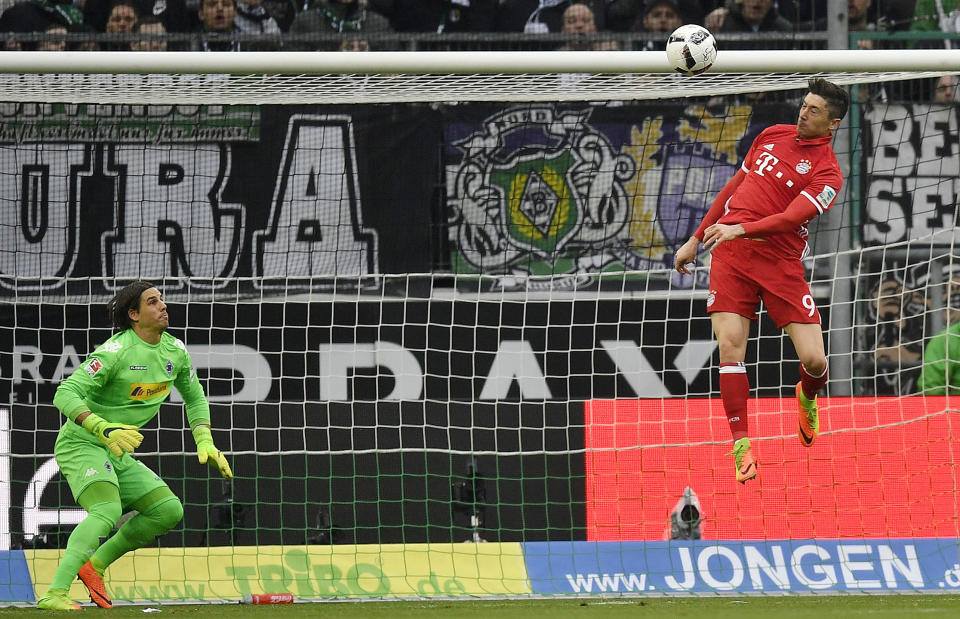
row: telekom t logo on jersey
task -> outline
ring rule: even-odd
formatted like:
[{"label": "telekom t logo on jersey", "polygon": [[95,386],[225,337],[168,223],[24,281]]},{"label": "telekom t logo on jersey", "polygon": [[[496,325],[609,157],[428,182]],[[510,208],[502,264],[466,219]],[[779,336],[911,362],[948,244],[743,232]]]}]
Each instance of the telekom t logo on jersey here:
[{"label": "telekom t logo on jersey", "polygon": [[765,171],[772,171],[774,166],[779,162],[778,158],[768,152],[762,152],[759,156],[755,163],[757,167],[752,171],[763,177]]}]

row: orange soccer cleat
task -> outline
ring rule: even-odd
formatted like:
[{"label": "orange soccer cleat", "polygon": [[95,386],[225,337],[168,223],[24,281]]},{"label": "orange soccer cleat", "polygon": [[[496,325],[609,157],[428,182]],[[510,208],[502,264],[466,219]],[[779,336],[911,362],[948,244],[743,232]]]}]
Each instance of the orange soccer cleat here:
[{"label": "orange soccer cleat", "polygon": [[818,409],[816,399],[808,400],[804,394],[802,388],[802,383],[798,382],[796,386],[796,398],[798,405],[798,436],[801,443],[804,447],[810,447],[815,441],[819,431]]},{"label": "orange soccer cleat", "polygon": [[78,573],[78,577],[86,587],[89,593],[91,600],[100,607],[109,609],[113,607],[112,603],[107,594],[103,580],[101,576],[92,565],[89,560],[81,568]]},{"label": "orange soccer cleat", "polygon": [[736,473],[736,480],[742,484],[758,475],[758,470],[757,463],[752,455],[750,441],[748,438],[741,438],[734,443],[734,450],[725,455],[732,455],[735,457]]}]

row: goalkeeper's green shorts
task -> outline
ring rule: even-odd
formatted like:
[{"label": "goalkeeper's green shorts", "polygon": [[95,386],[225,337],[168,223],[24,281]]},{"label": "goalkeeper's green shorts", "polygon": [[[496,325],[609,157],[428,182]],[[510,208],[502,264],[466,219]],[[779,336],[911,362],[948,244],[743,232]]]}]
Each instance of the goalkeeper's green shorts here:
[{"label": "goalkeeper's green shorts", "polygon": [[73,437],[61,432],[55,444],[54,453],[62,475],[66,478],[75,500],[94,482],[108,482],[118,487],[122,505],[126,507],[155,489],[168,486],[161,478],[144,464],[125,452],[122,457],[116,457],[104,445],[96,444]]}]

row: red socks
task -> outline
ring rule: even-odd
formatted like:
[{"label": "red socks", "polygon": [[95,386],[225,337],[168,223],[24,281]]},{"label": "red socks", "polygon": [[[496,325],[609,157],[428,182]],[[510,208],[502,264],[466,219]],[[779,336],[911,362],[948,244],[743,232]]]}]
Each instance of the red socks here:
[{"label": "red socks", "polygon": [[[826,367],[821,376],[811,376],[801,363],[799,367],[800,372],[801,384],[804,396],[809,400],[813,400],[817,395],[820,390],[824,387],[827,381],[828,375]],[[722,391],[722,382],[721,389]]]},{"label": "red socks", "polygon": [[734,441],[746,437],[748,432],[747,405],[750,388],[745,366],[743,362],[724,362],[719,364],[719,381],[721,396]]}]

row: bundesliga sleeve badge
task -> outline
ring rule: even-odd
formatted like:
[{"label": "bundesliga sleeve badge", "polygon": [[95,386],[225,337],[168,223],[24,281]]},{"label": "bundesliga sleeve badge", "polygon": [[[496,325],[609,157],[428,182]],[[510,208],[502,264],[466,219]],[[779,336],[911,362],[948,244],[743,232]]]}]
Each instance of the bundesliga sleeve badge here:
[{"label": "bundesliga sleeve badge", "polygon": [[99,359],[93,358],[87,365],[84,369],[92,378],[102,369],[103,365]]}]

